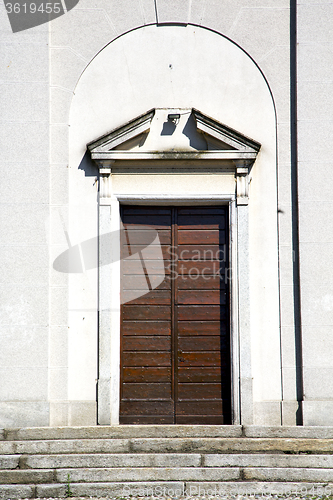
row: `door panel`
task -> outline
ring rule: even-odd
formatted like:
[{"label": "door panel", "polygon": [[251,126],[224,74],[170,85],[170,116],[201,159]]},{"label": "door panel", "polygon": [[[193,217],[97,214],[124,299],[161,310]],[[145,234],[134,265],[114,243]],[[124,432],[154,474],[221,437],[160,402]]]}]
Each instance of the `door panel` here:
[{"label": "door panel", "polygon": [[221,284],[221,278],[218,276],[208,276],[204,274],[204,276],[201,276],[190,279],[188,276],[181,276],[183,275],[178,276],[177,283],[178,290],[192,290],[190,289],[197,290],[220,290],[226,288],[222,282]]},{"label": "door panel", "polygon": [[221,307],[217,305],[191,306],[179,305],[177,309],[178,309],[178,321],[185,321],[190,318],[195,321],[204,320],[216,320],[220,321],[221,315]]},{"label": "door panel", "polygon": [[144,335],[171,335],[171,321],[157,321],[153,323],[149,321],[122,321],[122,336],[128,335],[132,335],[130,336],[137,335],[139,336]]},{"label": "door panel", "polygon": [[160,351],[171,351],[171,338],[164,336],[154,336],[154,340],[153,344],[151,335],[146,337],[124,337],[123,342],[123,349],[126,351],[151,351],[152,349]]},{"label": "door panel", "polygon": [[131,301],[131,304],[136,305],[145,305],[149,304],[154,305],[169,305],[171,300],[171,291],[156,291],[152,290],[152,291],[147,294],[146,294]]},{"label": "door panel", "polygon": [[223,413],[223,409],[222,400],[218,399],[217,401],[213,400],[214,401],[200,400],[196,401],[176,402],[176,408],[177,416],[179,415],[183,417],[182,419],[182,423],[186,423],[184,417],[197,416],[217,416],[221,418],[221,416]]},{"label": "door panel", "polygon": [[[220,351],[222,346],[220,336],[196,336],[192,338],[190,337],[179,337],[178,342],[178,346],[181,350],[204,351]],[[228,346],[224,345],[225,349]]]},{"label": "door panel", "polygon": [[185,244],[187,245],[206,244],[204,243],[211,244],[215,244],[220,242],[220,235],[218,229],[205,230],[187,229],[179,229],[178,241],[179,245]]},{"label": "door panel", "polygon": [[216,335],[220,336],[222,331],[226,332],[226,326],[224,325],[221,326],[221,321],[189,321],[191,322],[186,321],[182,321],[178,326],[178,334],[182,336],[191,335],[189,336],[200,335]]},{"label": "door panel", "polygon": [[[155,423],[222,424],[230,423],[230,349],[228,289],[225,277],[225,269],[228,263],[227,207],[142,207],[124,206],[121,213],[124,229],[121,242],[122,256],[121,268],[122,280],[122,297],[127,298],[121,309],[121,388],[120,423]],[[161,259],[165,275],[161,277]],[[146,293],[147,283],[150,291]],[[127,301],[133,295],[133,300]]]},{"label": "door panel", "polygon": [[151,348],[155,346],[151,346],[150,351],[144,352],[129,352],[123,351],[123,367],[133,367],[137,366],[141,367],[158,366],[171,366],[171,353],[167,352],[157,352]]},{"label": "door panel", "polygon": [[179,290],[178,295],[178,304],[187,304],[198,305],[205,304],[209,305],[226,304],[226,294],[216,293],[216,290],[210,291],[212,290]]},{"label": "door panel", "polygon": [[123,383],[123,399],[150,400],[171,400],[171,383],[139,383]]},{"label": "door panel", "polygon": [[222,399],[222,388],[220,383],[213,383],[209,382],[199,383],[191,383],[178,383],[178,397],[180,400],[185,399],[192,399],[196,400],[207,399]]},{"label": "door panel", "polygon": [[[149,320],[166,320],[170,318],[170,308],[166,306],[150,305],[139,306],[133,305],[125,305],[123,308],[123,320],[136,320],[134,321],[142,320],[147,320],[149,317]],[[148,327],[148,333],[149,331],[149,325]]]},{"label": "door panel", "polygon": [[179,384],[183,383],[181,382],[202,383],[202,381],[209,382],[217,382],[221,383],[222,379],[222,371],[220,367],[178,367],[178,380]]},{"label": "door panel", "polygon": [[[127,291],[136,290],[147,290],[147,280],[145,276],[133,275],[126,275],[122,274],[122,291],[123,293]],[[170,280],[168,276],[156,275],[149,275],[150,282],[152,289],[157,290],[166,290],[171,289],[171,284]],[[162,281],[163,277],[165,279]]]},{"label": "door panel", "polygon": [[171,378],[171,368],[159,367],[128,367],[123,369],[123,382],[132,382],[136,383],[143,382],[168,382]]}]

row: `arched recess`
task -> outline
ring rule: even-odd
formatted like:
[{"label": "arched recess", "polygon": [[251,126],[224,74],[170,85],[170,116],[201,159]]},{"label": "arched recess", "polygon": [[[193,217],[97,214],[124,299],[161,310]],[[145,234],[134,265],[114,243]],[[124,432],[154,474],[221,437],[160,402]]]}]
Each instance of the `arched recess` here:
[{"label": "arched recess", "polygon": [[[234,244],[233,252],[239,254],[232,264],[238,268],[238,276],[249,277],[232,284],[234,292],[243,298],[234,315],[234,421],[248,424],[263,421],[262,414],[271,415],[269,423],[280,423],[281,383],[278,282],[276,152],[276,133],[274,105],[268,85],[259,69],[250,57],[232,41],[208,29],[194,26],[159,26],[151,25],[126,33],[105,47],[89,64],[77,84],[70,111],[70,199],[69,226],[81,241],[117,228],[120,201],[131,198],[162,201],[165,194],[175,201],[218,199],[230,199],[234,205],[234,223],[242,228],[241,236]],[[261,148],[250,174],[249,205],[237,207],[235,181],[219,173],[215,175],[203,166],[202,172],[173,173],[152,171],[112,174],[110,183],[109,202],[100,203],[91,176],[98,174],[87,155],[87,144],[154,108],[161,109],[196,109],[261,144]],[[74,294],[76,304],[99,309],[100,348],[99,395],[99,423],[118,423],[119,409],[119,310],[112,311],[112,289],[118,279],[117,268],[104,269],[99,289],[99,305],[96,304],[97,294],[98,264],[95,269],[87,271],[91,297],[79,276],[72,276],[70,280],[70,296]],[[90,329],[90,338],[86,350],[98,339],[98,326]],[[82,224],[78,224],[76,214],[79,205]],[[103,327],[110,333],[101,336]],[[112,288],[107,284],[113,280]]]}]

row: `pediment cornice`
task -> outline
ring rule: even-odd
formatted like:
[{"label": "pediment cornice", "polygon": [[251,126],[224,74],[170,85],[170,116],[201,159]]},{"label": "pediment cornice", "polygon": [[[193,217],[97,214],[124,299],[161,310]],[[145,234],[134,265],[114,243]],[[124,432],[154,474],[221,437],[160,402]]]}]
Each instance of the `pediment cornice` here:
[{"label": "pediment cornice", "polygon": [[[155,144],[153,140],[145,141],[151,132],[152,123],[157,110],[153,109],[92,142],[87,146],[91,154],[92,159],[96,161],[102,169],[103,163],[123,160],[130,161],[168,160],[173,161],[183,160],[195,162],[199,160],[223,160],[242,161],[248,163],[253,163],[260,149],[260,144],[225,125],[193,108],[189,110],[164,110],[169,122],[178,121],[175,117],[187,114],[195,121],[196,133],[201,135],[205,140],[205,148],[185,148],[177,142],[176,138],[172,148],[170,148],[170,138],[166,149],[161,142]],[[149,144],[149,148],[145,143]]]}]

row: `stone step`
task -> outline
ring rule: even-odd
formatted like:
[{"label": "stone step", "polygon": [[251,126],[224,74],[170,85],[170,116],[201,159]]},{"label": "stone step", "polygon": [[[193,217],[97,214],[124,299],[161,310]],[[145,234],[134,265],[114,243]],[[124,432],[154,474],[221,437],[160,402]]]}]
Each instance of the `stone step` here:
[{"label": "stone step", "polygon": [[4,470],[0,471],[0,484],[20,484],[59,483],[68,483],[68,481],[78,483],[122,482],[135,481],[186,481],[190,480],[201,481],[227,481],[240,479],[240,469],[236,467],[230,468],[209,468],[183,467],[167,468],[163,467],[153,468],[148,467],[144,468],[137,467],[135,468],[125,467],[127,468],[97,468],[89,469],[85,468],[48,470]]},{"label": "stone step", "polygon": [[261,454],[257,453],[251,454],[238,454],[232,453],[214,454],[180,453],[176,454],[172,453],[162,454],[140,453],[134,454],[130,453],[124,454],[77,454],[43,455],[0,456],[1,469],[16,469],[19,465],[20,469],[44,469],[67,468],[136,467],[201,467],[255,467],[266,467],[327,468],[333,468],[333,455],[327,454],[316,455],[302,454],[301,455],[274,453]]},{"label": "stone step", "polygon": [[278,427],[260,426],[243,426],[243,436],[247,437],[262,438],[292,438],[325,439],[333,439],[333,427],[317,426],[294,426],[286,427],[282,426]]},{"label": "stone step", "polygon": [[303,454],[299,455],[279,454],[263,454],[256,453],[252,454],[206,454],[202,455],[202,465],[205,467],[267,467],[292,468],[318,468],[333,469],[333,455],[328,454],[314,455]]},{"label": "stone step", "polygon": [[21,456],[20,461],[20,468],[44,469],[59,468],[93,468],[104,467],[108,468],[115,467],[200,467],[202,459],[200,454],[139,454],[129,454],[85,454],[43,455]]},{"label": "stone step", "polygon": [[333,439],[301,439],[292,438],[288,439],[278,438],[246,438],[145,438],[123,439],[90,439],[31,441],[0,441],[0,455],[30,454],[41,454],[46,455],[51,454],[86,453],[90,454],[95,453],[191,453],[244,453],[261,452],[312,453],[333,453]]},{"label": "stone step", "polygon": [[35,494],[36,488],[34,485],[10,485],[6,484],[0,486],[0,499],[7,499],[14,500],[18,499],[35,498]]},{"label": "stone step", "polygon": [[275,452],[298,453],[302,452],[317,453],[333,453],[333,439],[299,439],[293,438],[289,439],[275,438],[199,438],[180,438],[176,439],[170,438],[137,438],[130,440],[130,448],[132,452],[148,452],[160,453],[179,452],[224,453],[228,453]]},{"label": "stone step", "polygon": [[13,470],[0,470],[0,484],[32,484],[43,483],[50,483],[54,482],[56,477],[54,470],[22,470],[17,469]]},{"label": "stone step", "polygon": [[[0,500],[10,499],[63,497],[71,495],[86,497],[148,496],[138,493],[138,488],[151,488],[150,495],[169,497],[174,496],[209,496],[207,489],[221,495],[254,494],[284,494],[291,492],[289,496],[300,494],[314,497],[333,494],[333,428],[309,427],[275,428],[271,427],[211,426],[147,426],[138,426],[7,429],[0,432]],[[172,495],[169,490],[178,491],[178,495]],[[163,496],[163,488],[169,489]]]},{"label": "stone step", "polygon": [[[132,496],[159,496],[160,498],[167,497],[167,492],[176,493],[176,495],[171,495],[179,497],[184,493],[186,494],[186,486],[183,481],[175,482],[167,481],[169,482],[130,482],[126,484],[117,482],[113,483],[71,483],[70,488],[71,496],[78,497],[120,498]],[[36,498],[66,498],[69,486],[62,484],[58,484],[46,485],[37,485],[35,491]]]},{"label": "stone step", "polygon": [[[329,495],[333,492],[333,484],[308,482],[298,483],[289,481],[283,482],[251,482],[247,481],[241,482],[203,482],[199,483],[194,481],[162,482],[130,482],[125,484],[119,483],[70,483],[70,489],[73,497],[98,497],[102,498],[141,497],[154,496],[160,498],[194,497],[209,498],[223,497],[232,498],[242,495],[246,498],[253,498],[255,494],[261,498],[268,498],[272,495],[285,495],[292,498],[299,496],[307,496],[311,497]],[[67,486],[63,484],[55,484],[51,485],[36,485],[35,496],[39,498],[62,498],[66,497]],[[24,497],[10,496],[11,499]],[[29,498],[28,494],[23,498]]]},{"label": "stone step", "polygon": [[74,468],[50,470],[0,470],[0,484],[20,484],[63,483],[103,483],[116,482],[125,483],[129,482],[172,481],[220,482],[225,481],[257,481],[261,482],[274,481],[312,482],[319,483],[333,483],[333,469],[323,468],[257,467],[132,467],[116,467],[112,468]]},{"label": "stone step", "polygon": [[0,458],[0,469],[15,469],[19,466],[19,462],[20,456],[18,455],[1,455]]},{"label": "stone step", "polygon": [[6,429],[0,429],[0,441],[47,440],[72,439],[94,439],[115,438],[122,439],[146,437],[175,437],[235,437],[264,438],[292,438],[323,439],[333,439],[333,427],[310,426],[280,427],[247,426],[187,425],[120,425],[115,426],[75,427],[54,427]]},{"label": "stone step", "polygon": [[[207,482],[183,481],[155,481],[153,482],[137,482],[121,483],[117,482],[107,483],[71,483],[69,487],[73,497],[107,497],[111,498],[155,496],[160,498],[181,497],[215,497],[219,496],[230,498],[240,496],[252,498],[256,495],[264,498],[273,495],[284,495],[291,499],[298,496],[305,497],[317,497],[329,496],[333,491],[333,483],[326,483],[281,481],[255,482],[248,481],[240,482],[211,481]],[[0,490],[1,498],[19,499],[24,498],[65,498],[68,494],[68,485],[57,483],[52,484],[22,485],[1,485]]]},{"label": "stone step", "polygon": [[[97,482],[117,482],[140,481],[186,481],[190,480],[195,481],[227,481],[240,479],[240,470],[238,467],[228,468],[203,468],[189,467],[167,468],[162,467],[156,468],[139,468],[141,467],[131,468],[105,468],[85,469],[81,468],[77,469],[60,469],[56,470],[56,482],[61,483],[67,483],[69,479],[74,482]],[[1,472],[0,474],[0,482],[1,480]]]},{"label": "stone step", "polygon": [[333,470],[331,469],[298,468],[256,468],[250,467],[242,469],[242,478],[245,480],[270,481],[292,481],[301,482],[306,481],[319,482],[333,482]]},{"label": "stone step", "polygon": [[24,428],[0,430],[0,440],[11,441],[36,440],[84,439],[124,439],[140,437],[223,437],[241,437],[243,430],[242,426],[232,426],[228,425],[224,426],[212,425],[208,426],[202,425],[163,425],[159,426],[149,425],[120,425],[116,426],[75,427],[64,427]]},{"label": "stone step", "polygon": [[126,439],[91,439],[83,440],[77,439],[73,440],[67,439],[69,440],[24,441],[14,441],[8,442],[4,441],[0,441],[0,455],[11,454],[45,454],[80,453],[124,453],[130,451],[130,440]]}]

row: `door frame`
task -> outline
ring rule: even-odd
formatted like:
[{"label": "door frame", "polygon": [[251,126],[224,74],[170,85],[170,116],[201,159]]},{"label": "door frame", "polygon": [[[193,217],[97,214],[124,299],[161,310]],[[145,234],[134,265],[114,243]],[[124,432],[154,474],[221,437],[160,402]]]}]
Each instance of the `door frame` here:
[{"label": "door frame", "polygon": [[225,195],[217,196],[207,195],[178,197],[162,195],[121,195],[113,194],[108,190],[109,196],[100,196],[99,201],[99,235],[110,234],[109,244],[99,244],[99,262],[112,262],[107,265],[99,265],[99,319],[98,358],[99,370],[97,386],[98,425],[119,425],[120,385],[120,240],[119,236],[120,224],[120,204],[147,205],[196,205],[200,206],[221,204],[229,206],[229,273],[230,321],[231,399],[232,425],[245,424],[249,425],[253,423],[253,402],[251,356],[249,283],[249,245],[248,204],[237,204],[237,198],[233,195]]}]

